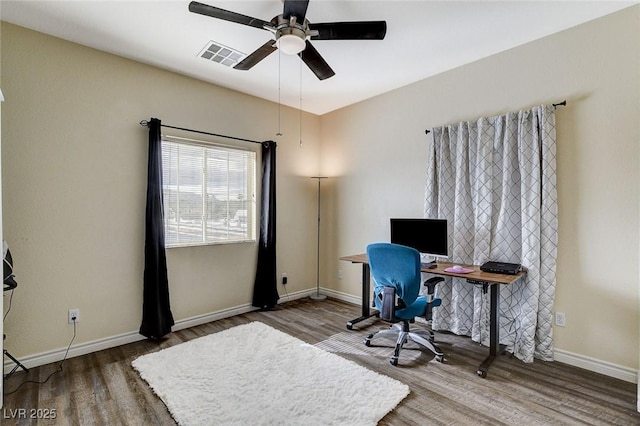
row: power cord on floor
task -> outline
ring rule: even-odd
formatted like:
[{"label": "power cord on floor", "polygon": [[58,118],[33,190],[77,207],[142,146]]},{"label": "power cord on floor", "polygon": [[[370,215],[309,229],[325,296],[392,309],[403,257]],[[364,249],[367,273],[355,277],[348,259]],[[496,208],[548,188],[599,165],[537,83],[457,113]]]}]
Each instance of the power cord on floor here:
[{"label": "power cord on floor", "polygon": [[11,309],[12,301],[15,289],[12,289],[11,292],[9,301],[9,305],[7,310],[5,314],[4,313],[3,321],[6,320],[7,316]]},{"label": "power cord on floor", "polygon": [[73,318],[73,337],[68,345],[64,355],[63,359],[59,362],[57,370],[53,371],[44,381],[40,381],[26,380],[24,381],[13,390],[9,392],[4,392],[4,395],[10,395],[16,392],[24,385],[29,383],[33,384],[37,384],[41,385],[47,383],[50,378],[54,375],[63,371],[63,365],[66,360],[71,346],[76,337],[76,320],[77,319]]}]

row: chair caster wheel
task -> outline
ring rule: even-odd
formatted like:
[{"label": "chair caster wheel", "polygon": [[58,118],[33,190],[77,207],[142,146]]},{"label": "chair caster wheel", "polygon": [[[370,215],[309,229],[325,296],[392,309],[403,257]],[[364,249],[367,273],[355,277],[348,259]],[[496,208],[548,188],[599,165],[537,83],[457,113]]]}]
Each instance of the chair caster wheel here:
[{"label": "chair caster wheel", "polygon": [[481,378],[486,378],[487,376],[487,371],[478,370],[477,372],[478,376],[483,377]]},{"label": "chair caster wheel", "polygon": [[394,358],[396,357],[390,359],[390,364],[394,366],[397,366],[398,364],[398,358]]},{"label": "chair caster wheel", "polygon": [[368,347],[370,347],[371,346],[371,342],[370,338],[367,338],[364,340],[364,344]]},{"label": "chair caster wheel", "polygon": [[353,325],[352,323],[348,323],[347,322],[346,327],[348,330],[352,330],[353,329]]},{"label": "chair caster wheel", "polygon": [[445,360],[444,355],[436,355],[435,358],[436,361],[440,363],[444,363]]}]

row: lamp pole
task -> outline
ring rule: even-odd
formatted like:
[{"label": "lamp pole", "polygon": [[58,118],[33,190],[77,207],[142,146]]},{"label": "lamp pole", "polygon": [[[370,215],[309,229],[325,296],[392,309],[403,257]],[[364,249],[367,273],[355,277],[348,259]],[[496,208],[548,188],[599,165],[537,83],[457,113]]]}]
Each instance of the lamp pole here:
[{"label": "lamp pole", "polygon": [[321,209],[321,180],[329,177],[325,176],[313,176],[310,178],[318,180],[318,190],[317,213],[317,259],[316,263],[317,268],[316,275],[316,292],[310,295],[310,299],[316,301],[324,301],[327,297],[326,295],[320,294],[319,285],[320,263],[320,231]]}]

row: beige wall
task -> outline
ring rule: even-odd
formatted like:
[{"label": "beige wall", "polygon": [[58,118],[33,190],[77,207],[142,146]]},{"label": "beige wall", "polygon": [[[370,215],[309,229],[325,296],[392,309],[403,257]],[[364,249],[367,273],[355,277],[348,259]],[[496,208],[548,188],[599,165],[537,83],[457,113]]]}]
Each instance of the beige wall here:
[{"label": "beige wall", "polygon": [[[569,105],[558,110],[559,258],[555,309],[567,313],[568,327],[555,329],[556,348],[633,369],[638,367],[640,220],[639,41],[640,7],[636,7],[457,69],[321,117],[304,114],[304,146],[298,148],[298,111],[283,107],[284,137],[278,140],[278,268],[289,275],[288,292],[294,293],[315,287],[315,240],[316,183],[307,177],[319,173],[333,177],[323,183],[323,258],[320,284],[353,299],[360,296],[360,267],[338,261],[340,256],[364,251],[367,242],[387,239],[389,216],[422,216],[429,127],[568,99]],[[0,84],[7,98],[2,111],[2,175],[5,237],[12,246],[20,285],[5,325],[6,345],[18,357],[61,349],[68,343],[73,329],[65,322],[68,308],[81,309],[77,345],[136,331],[140,321],[147,131],[137,123],[154,115],[165,123],[256,139],[274,139],[277,127],[277,105],[8,24],[2,23],[2,74]],[[178,321],[250,303],[256,252],[255,243],[168,250],[173,314]]]},{"label": "beige wall", "polygon": [[[388,217],[422,217],[428,146],[431,140],[424,131],[430,127],[527,108],[539,104],[568,100],[568,106],[557,110],[557,152],[559,215],[559,245],[555,310],[567,313],[567,327],[554,329],[555,347],[560,350],[634,369],[638,369],[639,329],[639,295],[640,91],[640,5],[615,14],[439,75],[322,117],[322,165],[324,173],[335,175],[327,198],[325,215],[331,218],[331,233],[325,249],[324,282],[337,291],[357,295],[360,290],[360,268],[337,260],[340,256],[363,252],[368,242],[388,240]],[[338,270],[343,270],[343,279],[338,279]]]},{"label": "beige wall", "polygon": [[[138,122],[155,116],[167,124],[258,140],[275,139],[278,144],[278,269],[289,276],[289,294],[315,287],[315,245],[303,244],[299,241],[316,241],[316,188],[309,176],[318,174],[319,116],[303,115],[303,148],[299,146],[299,112],[282,107],[284,137],[276,138],[278,105],[2,22],[2,88],[7,99],[2,108],[2,174],[5,238],[11,245],[19,285],[4,327],[8,336],[5,344],[17,358],[65,348],[74,328],[67,324],[67,309],[80,308],[77,345],[137,331],[141,320],[147,132]],[[176,321],[250,304],[257,253],[257,242],[167,250],[172,309]],[[261,145],[244,144],[257,150]]]}]

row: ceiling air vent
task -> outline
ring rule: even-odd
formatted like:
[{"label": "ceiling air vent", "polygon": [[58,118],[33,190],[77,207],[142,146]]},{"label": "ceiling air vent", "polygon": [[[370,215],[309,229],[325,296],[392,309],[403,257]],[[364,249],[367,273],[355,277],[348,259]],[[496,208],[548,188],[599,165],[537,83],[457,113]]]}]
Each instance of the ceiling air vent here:
[{"label": "ceiling air vent", "polygon": [[199,54],[200,57],[230,67],[234,66],[246,55],[243,53],[234,49],[213,41],[209,41],[207,44]]}]

